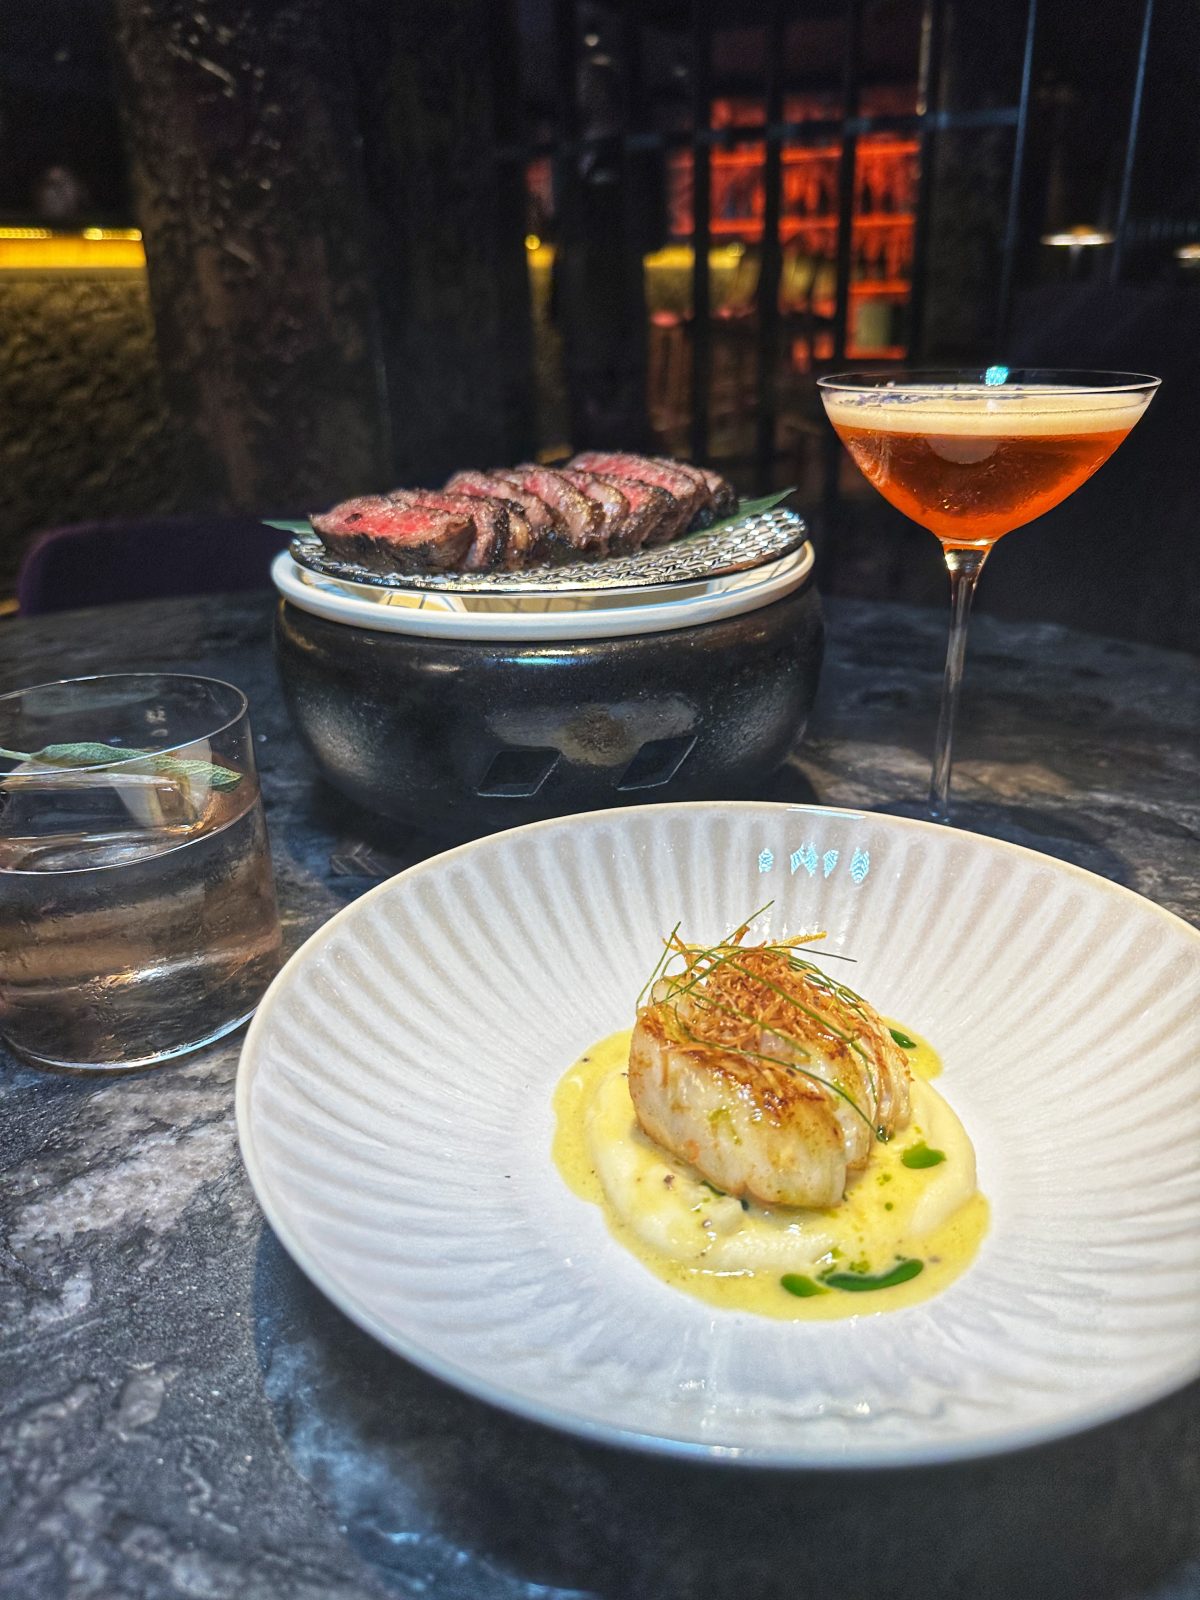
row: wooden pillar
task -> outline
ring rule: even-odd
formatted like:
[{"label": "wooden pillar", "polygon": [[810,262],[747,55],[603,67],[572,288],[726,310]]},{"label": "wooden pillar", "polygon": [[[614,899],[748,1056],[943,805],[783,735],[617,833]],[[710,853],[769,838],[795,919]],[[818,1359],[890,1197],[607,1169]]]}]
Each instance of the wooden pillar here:
[{"label": "wooden pillar", "polygon": [[[935,147],[926,285],[925,333],[919,357],[927,364],[1000,360],[994,343],[1015,136],[1013,127],[940,131]],[[962,0],[952,0],[947,6],[939,103],[945,111],[965,111],[999,105],[1015,105],[1019,97],[1027,12],[1024,3],[981,10]]]},{"label": "wooden pillar", "polygon": [[[571,142],[561,154],[556,178],[558,237],[554,273],[553,308],[562,334],[570,413],[571,442],[574,448],[643,449],[649,442],[646,397],[647,369],[647,313],[634,166],[623,151],[621,135],[628,122],[627,89],[612,58],[589,57],[578,64],[571,86],[577,89],[577,133],[586,143]],[[560,60],[559,73],[568,70],[568,60]]]},{"label": "wooden pillar", "polygon": [[518,153],[521,97],[513,0],[327,0],[334,10],[344,6],[352,39],[367,192],[379,289],[383,353],[391,397],[395,468],[399,482],[438,482],[458,466],[509,464],[533,450],[534,416],[531,309],[524,237],[524,181]]}]

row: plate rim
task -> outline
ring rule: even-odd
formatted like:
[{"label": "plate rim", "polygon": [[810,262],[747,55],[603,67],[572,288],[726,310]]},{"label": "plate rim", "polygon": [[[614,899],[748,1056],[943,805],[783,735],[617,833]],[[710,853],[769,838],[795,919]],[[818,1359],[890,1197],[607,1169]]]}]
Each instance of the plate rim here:
[{"label": "plate rim", "polygon": [[731,1445],[680,1439],[583,1418],[566,1407],[542,1404],[489,1382],[384,1327],[367,1308],[329,1279],[274,1202],[254,1145],[250,1106],[258,1037],[267,1030],[269,1014],[297,966],[327,942],[342,923],[401,881],[515,834],[552,831],[587,818],[597,823],[648,812],[764,812],[882,820],[903,830],[965,838],[1063,872],[1147,908],[1200,943],[1200,927],[1134,890],[1075,864],[1005,839],[889,812],[778,801],[737,800],[669,802],[574,813],[523,824],[459,844],[414,863],[353,900],[314,930],[288,959],[263,995],[243,1042],[236,1071],[234,1105],[238,1149],[260,1211],[281,1245],[304,1275],[339,1311],[390,1351],[435,1378],[492,1407],[592,1444],[694,1463],[739,1466],[756,1470],[841,1472],[901,1469],[1003,1456],[1082,1434],[1145,1408],[1200,1378],[1200,1346],[1190,1360],[1122,1393],[1117,1399],[1064,1414],[1050,1422],[1017,1429],[985,1428],[967,1439],[885,1442],[839,1450]]},{"label": "plate rim", "polygon": [[[758,567],[725,576],[744,579],[761,573],[760,581],[687,598],[676,595],[631,606],[621,604],[579,611],[494,613],[437,611],[391,607],[351,594],[335,594],[306,582],[299,574],[306,571],[286,549],[272,561],[271,578],[276,590],[289,604],[329,622],[373,632],[425,639],[517,644],[562,641],[585,641],[659,634],[747,616],[790,595],[812,579],[816,552],[807,538],[797,548]],[[645,588],[640,591],[612,591],[614,598],[624,593],[655,593]]]}]

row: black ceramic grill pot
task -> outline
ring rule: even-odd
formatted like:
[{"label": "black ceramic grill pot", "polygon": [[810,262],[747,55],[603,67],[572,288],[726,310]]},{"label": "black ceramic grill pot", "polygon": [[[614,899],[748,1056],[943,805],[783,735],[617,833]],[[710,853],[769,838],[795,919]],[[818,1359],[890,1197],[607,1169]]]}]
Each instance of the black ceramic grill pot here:
[{"label": "black ceramic grill pot", "polygon": [[[784,579],[750,584],[766,602],[680,627],[679,618],[711,613],[688,596],[644,608],[647,628],[613,637],[545,637],[547,616],[531,614],[528,638],[456,637],[454,621],[436,632],[399,631],[426,611],[396,612],[394,605],[342,604],[333,589],[309,596],[305,576],[283,555],[275,565],[281,594],[276,626],[277,664],[291,718],[322,775],[335,789],[374,812],[457,839],[565,813],[645,802],[730,798],[751,795],[784,760],[802,733],[816,692],[823,648],[823,624],[807,546]],[[593,607],[586,613],[589,632],[605,626]],[[570,631],[570,613],[562,613],[553,631]],[[472,632],[490,626],[476,615]]]}]

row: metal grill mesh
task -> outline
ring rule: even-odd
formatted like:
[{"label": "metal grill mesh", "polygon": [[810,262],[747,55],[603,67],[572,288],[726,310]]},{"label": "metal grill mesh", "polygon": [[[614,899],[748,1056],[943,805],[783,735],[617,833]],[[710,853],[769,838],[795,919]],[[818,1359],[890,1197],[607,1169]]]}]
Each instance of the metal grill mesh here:
[{"label": "metal grill mesh", "polygon": [[315,534],[297,535],[290,548],[297,564],[328,579],[384,589],[468,595],[525,595],[614,590],[694,583],[757,567],[797,549],[808,536],[805,520],[793,511],[777,508],[726,521],[715,527],[662,546],[596,562],[580,562],[513,572],[418,574],[382,574],[330,556]]}]

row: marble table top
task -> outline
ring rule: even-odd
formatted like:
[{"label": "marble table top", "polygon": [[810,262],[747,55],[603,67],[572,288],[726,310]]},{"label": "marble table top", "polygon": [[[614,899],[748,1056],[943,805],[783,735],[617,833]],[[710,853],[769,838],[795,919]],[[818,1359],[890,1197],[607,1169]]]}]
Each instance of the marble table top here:
[{"label": "marble table top", "polygon": [[[31,1599],[343,1600],[428,1595],[436,1600],[739,1597],[821,1600],[997,1600],[1046,1595],[1059,1600],[1200,1600],[1200,1383],[1122,1422],[1033,1451],[961,1466],[849,1476],[733,1471],[640,1458],[550,1433],[460,1395],[374,1345],[311,1288],[265,1227],[236,1153],[232,1094],[238,1039],[157,1071],[106,1082],[40,1075],[0,1055],[0,1592]],[[958,819],[966,826],[1037,848],[1106,875],[1200,924],[1200,670],[1194,659],[1042,625],[999,624],[983,616],[974,622],[957,769]],[[192,669],[232,680],[249,693],[288,949],[359,893],[432,849],[423,837],[356,819],[321,790],[288,728],[269,654],[272,602],[260,595],[144,604],[0,625],[0,690],[71,674],[124,669]],[[944,646],[943,615],[865,603],[828,603],[828,658],[809,734],[767,797],[920,813]]]}]

